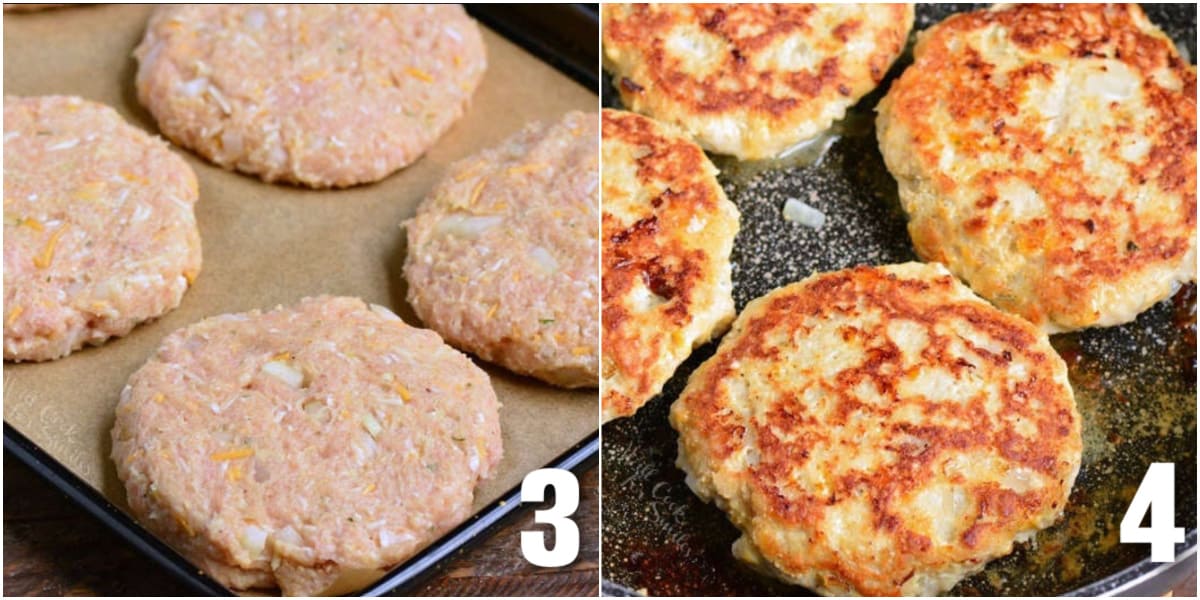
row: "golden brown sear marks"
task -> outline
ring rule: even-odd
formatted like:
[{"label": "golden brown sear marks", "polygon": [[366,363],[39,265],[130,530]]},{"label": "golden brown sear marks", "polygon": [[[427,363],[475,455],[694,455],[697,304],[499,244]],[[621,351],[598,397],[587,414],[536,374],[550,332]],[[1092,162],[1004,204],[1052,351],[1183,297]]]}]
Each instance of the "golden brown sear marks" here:
[{"label": "golden brown sear marks", "polygon": [[822,132],[860,97],[874,88],[903,49],[914,14],[910,5],[720,4],[636,5],[607,5],[603,8],[605,57],[625,105],[633,110],[682,126],[707,150],[748,158],[767,158]]},{"label": "golden brown sear marks", "polygon": [[915,51],[915,64],[893,85],[879,108],[879,139],[887,165],[898,180],[916,251],[927,260],[944,262],[985,298],[1052,331],[1121,324],[1171,293],[1179,282],[1194,280],[1196,244],[1196,70],[1181,59],[1171,40],[1153,26],[1137,6],[1024,5],[955,15],[924,33]]},{"label": "golden brown sear marks", "polygon": [[699,147],[662,125],[633,113],[605,110],[602,119],[603,156],[602,273],[602,399],[606,419],[631,414],[658,391],[695,344],[702,343],[733,319],[729,258],[737,225],[737,213],[716,182],[714,168]]},{"label": "golden brown sear marks", "polygon": [[831,594],[936,594],[1059,518],[1080,464],[1080,423],[1064,365],[1042,332],[1024,320],[999,311],[972,294],[940,265],[911,264],[860,268],[814,276],[756,299],[745,309],[715,355],[694,373],[670,415],[681,436],[681,465],[691,474],[702,497],[718,499],[744,534],[734,552],[783,579]]}]

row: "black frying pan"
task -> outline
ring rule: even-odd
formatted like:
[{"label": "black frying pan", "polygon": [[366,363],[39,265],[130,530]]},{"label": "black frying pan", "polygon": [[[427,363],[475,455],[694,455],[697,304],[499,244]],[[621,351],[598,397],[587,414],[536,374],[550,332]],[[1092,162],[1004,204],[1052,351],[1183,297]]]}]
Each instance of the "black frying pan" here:
[{"label": "black frying pan", "polygon": [[[1066,361],[1083,422],[1085,444],[1083,464],[1063,520],[952,589],[955,595],[1094,595],[1135,590],[1153,594],[1155,583],[1196,563],[1196,390],[1195,285],[1190,285],[1125,326],[1052,336],[1051,341]],[[813,273],[864,264],[886,264],[916,260],[897,198],[897,189],[878,152],[874,129],[874,106],[892,80],[912,61],[908,54],[898,61],[878,90],[863,99],[836,129],[838,136],[817,162],[812,155],[785,163],[739,163],[726,157],[714,157],[725,191],[741,212],[741,227],[733,252],[734,297],[739,311],[752,299]],[[693,370],[713,353],[715,342],[695,352],[658,396],[632,417],[608,423],[602,428],[602,526],[604,592],[609,594],[694,595],[808,595],[808,590],[780,583],[750,571],[733,558],[729,548],[739,533],[720,510],[699,500],[683,482],[683,473],[675,468],[676,435],[667,422],[667,412]],[[1188,542],[1176,548],[1182,565],[1172,570],[1148,562],[1149,546],[1119,544],[1118,527],[1133,494],[1150,462],[1176,462],[1176,524],[1188,528]],[[1190,62],[1195,60],[1196,4],[1144,6],[1149,17],[1178,43]],[[787,197],[799,198],[827,214],[826,225],[818,231],[782,220],[781,207]],[[971,5],[918,5],[915,30],[925,29],[953,12],[975,8]],[[619,107],[619,98],[607,80],[602,93],[605,105]]]}]

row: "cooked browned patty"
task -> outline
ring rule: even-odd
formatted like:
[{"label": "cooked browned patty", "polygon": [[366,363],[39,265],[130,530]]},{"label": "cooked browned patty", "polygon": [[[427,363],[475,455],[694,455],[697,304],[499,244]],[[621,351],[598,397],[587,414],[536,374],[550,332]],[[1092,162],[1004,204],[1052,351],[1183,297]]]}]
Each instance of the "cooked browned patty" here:
[{"label": "cooked browned patty", "polygon": [[819,274],[767,294],[747,305],[713,357],[695,371],[671,411],[671,424],[680,432],[679,461],[696,493],[724,509],[743,535],[733,546],[735,556],[781,579],[830,595],[937,595],[1060,518],[1081,462],[1081,425],[1064,365],[1041,330],[984,302],[939,265],[908,263]]},{"label": "cooked browned patty", "polygon": [[1170,39],[1150,23],[1137,5],[1016,5],[958,14],[922,33],[914,52],[915,63],[894,83],[878,107],[878,135],[885,163],[896,178],[915,248],[922,259],[944,263],[977,292],[1001,308],[1020,315],[1051,332],[1125,323],[1196,276],[1196,69],[1182,60]]}]

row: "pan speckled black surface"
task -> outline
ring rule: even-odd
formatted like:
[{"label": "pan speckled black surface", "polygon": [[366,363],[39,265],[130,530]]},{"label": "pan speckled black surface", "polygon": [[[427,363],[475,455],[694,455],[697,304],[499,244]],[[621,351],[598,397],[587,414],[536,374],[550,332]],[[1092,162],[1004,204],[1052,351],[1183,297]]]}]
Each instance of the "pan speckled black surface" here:
[{"label": "pan speckled black surface", "polygon": [[[950,591],[959,595],[1103,594],[1155,568],[1148,562],[1149,546],[1119,544],[1119,524],[1133,494],[1150,462],[1176,462],[1176,524],[1188,529],[1188,541],[1175,549],[1194,565],[1196,517],[1196,390],[1195,285],[1190,285],[1125,326],[1052,336],[1051,341],[1066,361],[1083,421],[1085,447],[1082,467],[1063,520]],[[915,260],[893,181],[878,152],[874,129],[874,106],[894,77],[912,62],[908,54],[897,62],[880,88],[860,102],[837,128],[826,153],[815,162],[741,164],[724,157],[714,157],[724,189],[741,211],[741,227],[733,252],[734,298],[739,312],[751,299],[816,272]],[[696,351],[655,398],[632,417],[608,423],[602,428],[602,530],[604,591],[608,594],[693,595],[808,595],[805,589],[780,583],[751,572],[731,556],[730,547],[739,534],[721,511],[693,496],[675,465],[677,435],[667,423],[667,412],[693,370],[714,352],[715,342]],[[1145,6],[1148,16],[1177,42],[1186,59],[1195,63],[1196,4]],[[781,208],[788,197],[801,199],[827,215],[826,225],[817,231],[782,220]],[[916,31],[971,5],[918,5]],[[620,104],[608,81],[602,93],[607,107]]]}]

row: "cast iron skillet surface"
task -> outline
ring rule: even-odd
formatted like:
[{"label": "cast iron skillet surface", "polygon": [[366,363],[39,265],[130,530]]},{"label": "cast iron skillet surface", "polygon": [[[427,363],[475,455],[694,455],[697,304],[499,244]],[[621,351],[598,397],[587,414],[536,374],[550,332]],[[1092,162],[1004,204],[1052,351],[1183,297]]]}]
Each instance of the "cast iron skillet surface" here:
[{"label": "cast iron skillet surface", "polygon": [[[1176,462],[1176,524],[1189,530],[1189,545],[1196,544],[1196,388],[1195,287],[1193,283],[1124,326],[1052,336],[1051,342],[1066,361],[1084,426],[1083,465],[1062,521],[955,587],[951,595],[1055,595],[1073,592],[1098,593],[1109,586],[1081,589],[1132,567],[1149,556],[1148,546],[1119,544],[1119,523],[1150,462]],[[892,80],[913,61],[906,52],[876,91],[862,100],[837,127],[825,153],[779,162],[739,163],[727,157],[713,157],[725,191],[741,212],[741,228],[732,251],[734,298],[739,312],[750,300],[815,272],[916,260],[897,195],[897,189],[879,154],[874,129],[874,107]],[[733,558],[729,547],[739,534],[720,510],[699,500],[684,483],[684,474],[674,466],[677,436],[666,420],[669,408],[683,388],[689,374],[715,351],[716,341],[696,351],[678,370],[661,394],[632,417],[609,422],[602,428],[602,522],[604,591],[609,594],[694,595],[811,595],[805,588],[786,585],[750,571]],[[1196,5],[1145,5],[1147,16],[1178,43],[1187,60],[1195,63]],[[788,196],[802,200],[826,213],[826,225],[818,231],[785,221],[780,211]],[[923,30],[954,12],[976,8],[971,5],[919,5],[914,30]],[[605,106],[621,106],[607,73],[601,90]]]}]

